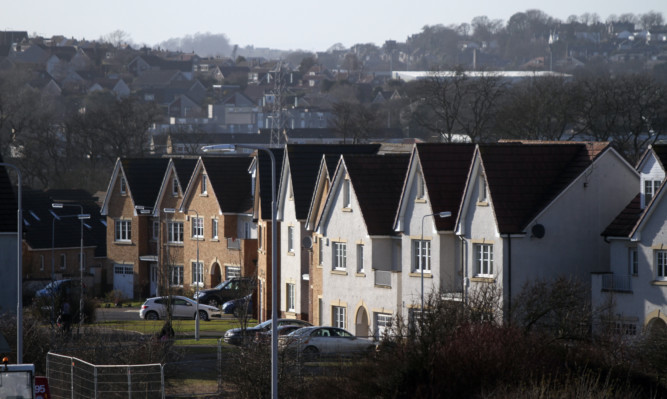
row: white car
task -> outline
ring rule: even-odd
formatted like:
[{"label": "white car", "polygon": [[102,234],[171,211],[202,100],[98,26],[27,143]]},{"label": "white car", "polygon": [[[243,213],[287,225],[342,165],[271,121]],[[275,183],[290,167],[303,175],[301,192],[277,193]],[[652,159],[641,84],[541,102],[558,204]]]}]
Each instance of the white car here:
[{"label": "white car", "polygon": [[[152,320],[157,320],[167,318],[167,308],[166,303],[171,297],[172,317],[176,318],[194,319],[196,316],[196,301],[183,296],[172,296],[170,297],[156,297],[147,299],[141,307],[139,314],[141,319]],[[208,321],[214,318],[221,318],[221,312],[219,308],[199,303],[199,314],[201,320]]]},{"label": "white car", "polygon": [[356,354],[373,353],[376,348],[376,343],[371,340],[364,338],[360,338],[341,328],[322,326],[315,326],[311,327],[303,327],[289,334],[280,337],[280,346],[289,350],[296,350],[298,354],[303,355],[306,360],[313,360],[321,356],[347,356]]}]

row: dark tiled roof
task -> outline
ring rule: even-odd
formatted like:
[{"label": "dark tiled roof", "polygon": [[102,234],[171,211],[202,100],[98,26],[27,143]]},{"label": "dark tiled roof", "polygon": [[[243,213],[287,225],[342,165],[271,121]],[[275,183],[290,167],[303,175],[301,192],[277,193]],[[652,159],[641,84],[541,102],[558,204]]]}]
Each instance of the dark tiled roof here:
[{"label": "dark tiled roof", "polygon": [[182,190],[184,191],[188,184],[191,178],[197,163],[197,159],[193,158],[172,158],[177,177]]},{"label": "dark tiled roof", "polygon": [[[261,218],[265,220],[270,220],[272,212],[271,205],[271,181],[271,164],[269,155],[262,151],[258,151],[258,174],[259,184],[260,206]],[[274,148],[270,149],[275,158],[276,188],[277,189],[280,183],[280,175],[282,168],[284,149],[280,148]]]},{"label": "dark tiled roof", "polygon": [[212,188],[217,198],[220,209],[224,213],[239,213],[250,212],[252,208],[251,183],[251,177],[248,171],[252,158],[245,156],[237,157],[204,157],[202,160]]},{"label": "dark tiled roof", "polygon": [[[54,248],[68,248],[80,246],[81,223],[76,217],[61,218],[55,222],[55,233],[52,237],[53,220],[55,215],[75,215],[81,211],[78,207],[66,206],[61,209],[53,209],[51,204],[55,202],[74,203],[83,205],[83,212],[90,215],[90,219],[84,220],[83,238],[85,247],[96,246],[95,256],[100,257],[106,256],[106,226],[102,223],[105,219],[100,213],[100,209],[95,200],[90,194],[86,195],[79,190],[73,190],[68,194],[66,189],[52,192],[46,192],[35,190],[26,190],[24,197],[24,234],[26,242],[34,249],[45,249],[52,248],[52,239],[54,238]],[[76,198],[75,202],[71,201],[70,198]]]},{"label": "dark tiled roof", "polygon": [[651,147],[656,156],[664,169],[667,169],[667,144],[653,144]]},{"label": "dark tiled roof", "polygon": [[643,212],[641,208],[641,194],[637,194],[632,200],[604,231],[601,236],[610,237],[628,237],[639,220]]},{"label": "dark tiled roof", "polygon": [[121,160],[122,166],[127,182],[128,187],[134,201],[134,204],[152,208],[156,203],[157,198],[167,167],[169,160],[168,158],[125,158]]},{"label": "dark tiled roof", "polygon": [[363,217],[370,235],[393,235],[393,223],[397,209],[410,156],[406,154],[396,155],[358,155],[342,155],[349,175],[354,192],[360,205]]},{"label": "dark tiled roof", "polygon": [[[0,166],[0,232],[12,232],[16,233],[17,229],[17,211],[18,207],[16,195],[11,181],[7,172],[7,168],[3,166]],[[4,162],[1,155],[0,157],[0,163]]]},{"label": "dark tiled roof", "polygon": [[417,150],[432,210],[434,213],[448,211],[452,213],[452,217],[446,218],[434,218],[436,226],[438,231],[453,230],[463,194],[475,147],[473,144],[417,144]]},{"label": "dark tiled roof", "polygon": [[593,156],[586,144],[523,144],[508,143],[502,144],[479,145],[480,152],[500,233],[522,233],[527,224],[570,183],[591,164],[592,160],[597,154]]},{"label": "dark tiled roof", "polygon": [[376,154],[381,145],[311,145],[305,144],[303,145],[287,145],[287,154],[292,182],[296,213],[296,219],[301,220],[306,219],[317,177],[318,169],[322,159],[322,155],[327,154],[336,156],[336,158],[343,154]]}]

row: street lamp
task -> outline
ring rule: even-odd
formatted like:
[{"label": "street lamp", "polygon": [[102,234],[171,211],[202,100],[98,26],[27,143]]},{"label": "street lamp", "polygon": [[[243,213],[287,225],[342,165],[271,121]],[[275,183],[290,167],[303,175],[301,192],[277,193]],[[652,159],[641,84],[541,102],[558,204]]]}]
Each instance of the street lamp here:
[{"label": "street lamp", "polygon": [[79,258],[80,270],[80,285],[81,283],[80,292],[79,315],[79,331],[82,325],[83,319],[83,308],[84,304],[83,293],[83,272],[84,268],[83,259],[83,220],[90,219],[91,215],[83,213],[83,207],[81,204],[65,203],[52,203],[52,207],[56,209],[61,209],[65,206],[78,207],[80,208],[80,212],[77,216],[80,221],[80,254]]},{"label": "street lamp", "polygon": [[[438,213],[433,213],[422,216],[421,229],[421,235],[419,253],[419,257],[421,276],[421,312],[420,317],[423,317],[424,307],[424,270],[426,261],[425,256],[425,252],[423,258],[421,253],[425,251],[424,234],[424,221],[426,217],[432,216],[436,216],[440,218],[450,217],[452,212],[440,212]],[[429,253],[430,251],[430,244],[429,246]],[[430,262],[430,255],[429,257],[429,264]]]},{"label": "street lamp", "polygon": [[[195,340],[199,342],[199,326],[200,322],[199,309],[199,279],[203,280],[203,265],[202,267],[201,274],[199,268],[200,264],[199,259],[199,242],[202,237],[198,236],[196,238],[196,269],[195,276],[197,276],[197,280],[195,286],[196,307],[195,328]],[[195,212],[198,224],[200,222],[199,215],[198,211],[193,209],[188,209],[188,214],[190,211]],[[181,209],[180,213],[184,213]]]},{"label": "street lamp", "polygon": [[237,148],[242,148],[265,151],[269,156],[271,161],[271,192],[272,202],[271,206],[272,212],[272,248],[271,252],[272,294],[272,309],[271,338],[271,390],[272,398],[278,399],[278,336],[277,327],[278,313],[277,304],[278,300],[277,295],[278,290],[276,254],[276,238],[277,232],[276,219],[277,213],[275,197],[276,189],[276,163],[274,154],[269,148],[260,146],[231,145],[231,144],[214,145],[204,146],[200,149],[204,152],[235,152]]},{"label": "street lamp", "polygon": [[22,230],[23,219],[22,198],[22,181],[20,169],[16,166],[12,164],[0,162],[0,166],[9,167],[15,170],[17,174],[17,197],[18,201],[17,208],[17,332],[17,364],[22,363],[23,349],[23,336],[22,319],[23,315],[22,300]]}]

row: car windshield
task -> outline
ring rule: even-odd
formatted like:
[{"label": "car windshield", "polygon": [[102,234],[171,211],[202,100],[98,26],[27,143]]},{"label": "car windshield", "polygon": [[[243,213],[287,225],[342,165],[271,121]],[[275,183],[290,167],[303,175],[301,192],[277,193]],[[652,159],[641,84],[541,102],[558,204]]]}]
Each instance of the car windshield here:
[{"label": "car windshield", "polygon": [[216,290],[219,290],[223,288],[226,284],[227,284],[232,280],[226,280],[222,282],[213,288]]},{"label": "car windshield", "polygon": [[268,327],[271,326],[271,320],[267,320],[267,321],[261,323],[255,326],[257,328],[263,329]]}]

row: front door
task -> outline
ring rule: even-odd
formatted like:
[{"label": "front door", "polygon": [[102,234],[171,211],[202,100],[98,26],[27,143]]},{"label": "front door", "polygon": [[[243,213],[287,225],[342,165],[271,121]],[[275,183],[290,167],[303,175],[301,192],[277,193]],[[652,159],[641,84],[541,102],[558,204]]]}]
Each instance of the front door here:
[{"label": "front door", "polygon": [[157,290],[158,288],[158,268],[156,263],[151,263],[150,266],[150,290],[149,295],[153,297],[158,296]]}]

